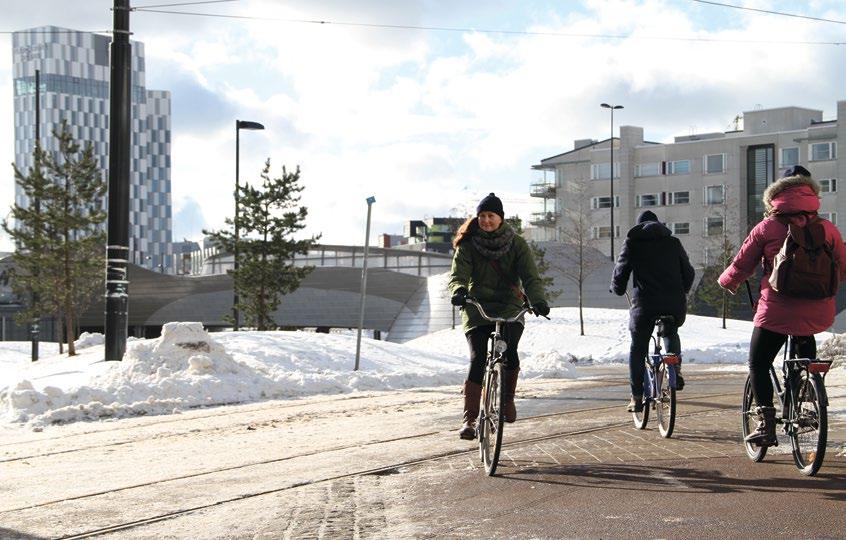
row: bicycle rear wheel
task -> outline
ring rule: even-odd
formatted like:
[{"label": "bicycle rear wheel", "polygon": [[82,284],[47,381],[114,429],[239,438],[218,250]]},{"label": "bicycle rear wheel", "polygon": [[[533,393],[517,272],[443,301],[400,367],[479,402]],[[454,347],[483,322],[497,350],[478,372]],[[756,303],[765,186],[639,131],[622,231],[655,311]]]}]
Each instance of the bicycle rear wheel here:
[{"label": "bicycle rear wheel", "polygon": [[745,384],[742,402],[741,413],[742,442],[745,448],[747,455],[753,462],[761,462],[767,453],[767,447],[763,447],[748,443],[744,439],[757,428],[758,415],[755,409],[755,405],[750,376],[747,376]]},{"label": "bicycle rear wheel", "polygon": [[794,460],[797,467],[803,475],[810,476],[815,475],[821,466],[825,455],[827,439],[827,416],[826,395],[823,380],[819,374],[802,371],[795,395],[790,397],[790,403],[788,407],[789,434],[791,439]]},{"label": "bicycle rear wheel", "polygon": [[652,395],[651,373],[648,367],[645,366],[644,369],[643,408],[641,412],[633,412],[632,414],[634,425],[637,429],[645,429],[647,425],[649,417],[649,409],[651,405],[651,401],[647,398]]},{"label": "bicycle rear wheel", "polygon": [[480,451],[486,474],[490,476],[495,475],[501,449],[504,423],[504,416],[501,409],[503,387],[502,382],[502,364],[497,362],[487,374],[486,383],[483,389],[483,400],[484,408],[479,428],[480,446]]},{"label": "bicycle rear wheel", "polygon": [[658,370],[658,379],[660,383],[660,394],[656,400],[656,409],[659,431],[662,437],[667,438],[671,437],[674,427],[676,412],[676,390],[670,387],[670,377],[669,373],[670,369],[666,364],[660,363]]}]

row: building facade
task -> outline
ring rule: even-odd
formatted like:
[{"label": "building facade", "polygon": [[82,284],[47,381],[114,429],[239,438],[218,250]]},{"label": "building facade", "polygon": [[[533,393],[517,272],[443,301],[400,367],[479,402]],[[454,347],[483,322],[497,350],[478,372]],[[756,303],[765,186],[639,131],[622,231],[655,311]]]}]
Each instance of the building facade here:
[{"label": "building facade", "polygon": [[[589,227],[585,231],[599,250],[608,255],[611,251],[611,175],[610,150],[613,143],[614,220],[615,256],[627,232],[642,210],[652,210],[682,241],[694,265],[703,266],[713,263],[725,236],[737,248],[747,233],[763,216],[762,192],[790,165],[804,165],[822,185],[820,214],[835,223],[846,218],[846,198],[838,197],[838,180],[846,174],[846,160],[839,155],[838,141],[846,139],[846,101],[837,101],[837,119],[823,121],[822,111],[798,107],[788,107],[744,112],[742,130],[675,137],[674,142],[663,144],[645,141],[643,127],[620,126],[620,137],[601,141],[587,139],[575,141],[574,149],[543,160],[532,168],[554,176],[543,189],[543,195],[555,202],[535,224],[547,228],[554,239],[560,238],[576,214],[585,215]],[[533,193],[541,191],[533,186]]]},{"label": "building facade", "polygon": [[[32,165],[32,157],[35,146],[35,71],[40,71],[40,141],[45,151],[55,152],[59,149],[52,132],[60,127],[63,120],[67,121],[75,139],[84,144],[90,143],[105,175],[108,169],[109,133],[109,50],[111,37],[50,26],[45,26],[14,32],[13,38],[15,160],[17,168],[26,172]],[[175,267],[172,252],[171,163],[171,97],[168,91],[147,90],[145,84],[144,44],[132,41],[131,133],[130,198],[130,261],[144,267],[172,272]],[[16,203],[25,207],[28,202],[22,190],[16,185]]]}]

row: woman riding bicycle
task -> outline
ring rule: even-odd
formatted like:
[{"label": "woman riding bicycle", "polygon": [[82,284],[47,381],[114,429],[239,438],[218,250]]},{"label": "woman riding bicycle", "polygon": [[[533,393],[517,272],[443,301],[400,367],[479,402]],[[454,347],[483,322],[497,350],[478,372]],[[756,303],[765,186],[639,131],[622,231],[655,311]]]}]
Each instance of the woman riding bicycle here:
[{"label": "woman riding bicycle", "polygon": [[760,287],[760,297],[754,317],[754,327],[751,338],[748,363],[752,388],[761,421],[756,430],[746,438],[746,442],[762,446],[771,446],[777,443],[775,412],[773,405],[773,388],[769,376],[769,369],[788,336],[793,336],[799,357],[813,358],[817,355],[814,334],[825,330],[831,326],[835,317],[835,297],[811,299],[788,296],[774,291],[768,279],[773,270],[774,259],[784,243],[788,233],[788,224],[803,227],[810,222],[818,221],[823,228],[826,242],[839,266],[839,280],[846,279],[846,248],[837,227],[827,220],[818,217],[820,186],[803,166],[794,166],[785,171],[784,176],[764,190],[765,219],[757,224],[748,235],[734,259],[718,279],[720,286],[735,294],[740,284],[753,275],[759,262],[763,264],[763,276]]},{"label": "woman riding bicycle", "polygon": [[[470,351],[470,369],[464,384],[464,401],[463,424],[459,432],[460,439],[474,440],[487,352],[488,338],[495,326],[484,320],[474,306],[464,304],[468,296],[475,298],[489,315],[496,317],[512,317],[518,315],[523,303],[522,286],[537,315],[548,315],[549,308],[532,253],[526,241],[505,221],[502,201],[491,193],[477,204],[476,217],[469,218],[459,229],[453,241],[455,251],[448,285],[453,305],[465,307],[462,315],[463,327]],[[523,329],[523,320],[503,325],[503,336],[508,345],[503,380],[503,412],[506,422],[513,422],[517,419],[514,400],[519,368],[517,348]]]}]

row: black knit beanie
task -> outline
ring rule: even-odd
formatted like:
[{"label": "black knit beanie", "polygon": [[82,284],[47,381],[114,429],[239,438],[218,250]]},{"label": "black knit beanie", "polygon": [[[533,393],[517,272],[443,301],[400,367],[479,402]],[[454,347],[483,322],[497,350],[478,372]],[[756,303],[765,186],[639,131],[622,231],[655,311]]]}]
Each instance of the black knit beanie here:
[{"label": "black knit beanie", "polygon": [[484,211],[492,212],[499,215],[504,221],[504,212],[502,202],[494,193],[491,193],[480,201],[476,209],[476,215]]},{"label": "black knit beanie", "polygon": [[657,222],[658,220],[657,216],[652,211],[646,210],[641,213],[638,218],[637,223],[640,224],[648,221],[651,222]]}]

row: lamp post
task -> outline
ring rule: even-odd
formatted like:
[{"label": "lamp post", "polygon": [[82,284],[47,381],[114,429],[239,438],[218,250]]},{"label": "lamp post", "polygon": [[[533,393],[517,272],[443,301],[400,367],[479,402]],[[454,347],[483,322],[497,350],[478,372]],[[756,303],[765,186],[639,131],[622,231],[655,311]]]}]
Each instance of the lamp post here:
[{"label": "lamp post", "polygon": [[366,227],[366,233],[364,249],[364,254],[361,285],[360,315],[357,336],[355,364],[354,369],[356,372],[359,368],[360,354],[361,337],[364,318],[364,313],[366,293],[369,240],[372,204],[375,202],[375,197],[371,196],[366,199],[368,205]]},{"label": "lamp post", "polygon": [[623,109],[623,105],[611,105],[607,103],[601,103],[600,107],[609,109],[611,113],[611,127],[610,150],[610,229],[610,255],[612,262],[615,260],[614,253],[614,239],[615,235],[614,220],[614,210],[615,206],[614,195],[614,186],[613,182],[614,178],[614,159],[613,161],[614,151],[613,134],[614,134],[613,111],[616,109]]},{"label": "lamp post", "polygon": [[[237,272],[238,268],[239,254],[239,154],[240,139],[239,134],[241,129],[250,130],[263,130],[265,126],[256,122],[236,120],[236,155],[235,202],[234,237],[233,262],[233,271]],[[235,279],[233,274],[233,309],[234,331],[239,331],[239,311],[237,306],[239,299]]]}]

